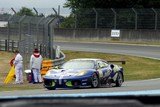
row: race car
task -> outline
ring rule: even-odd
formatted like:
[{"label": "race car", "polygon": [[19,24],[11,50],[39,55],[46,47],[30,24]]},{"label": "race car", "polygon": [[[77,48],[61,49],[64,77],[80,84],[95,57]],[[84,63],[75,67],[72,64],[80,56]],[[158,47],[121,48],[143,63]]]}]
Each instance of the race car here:
[{"label": "race car", "polygon": [[54,90],[57,88],[76,88],[87,87],[92,87],[94,88],[109,84],[109,85],[113,83],[114,83],[116,87],[120,87],[124,81],[124,77],[123,72],[124,72],[122,67],[115,64],[111,64],[106,61],[102,59],[84,58],[80,58],[78,59],[73,59],[66,62],[61,66],[57,68],[50,69],[43,78],[44,80],[44,87],[48,89],[49,90]]}]

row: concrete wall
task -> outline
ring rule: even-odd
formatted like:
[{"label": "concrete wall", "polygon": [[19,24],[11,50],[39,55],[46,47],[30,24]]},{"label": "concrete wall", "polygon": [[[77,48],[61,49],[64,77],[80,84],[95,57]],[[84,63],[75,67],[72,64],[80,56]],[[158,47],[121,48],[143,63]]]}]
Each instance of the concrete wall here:
[{"label": "concrete wall", "polygon": [[[110,36],[111,34],[111,29],[92,29],[90,28],[86,29],[88,28],[82,29],[67,29],[55,28],[54,33],[55,33],[55,37],[57,38],[70,39],[83,39],[100,40],[105,40],[105,39],[107,40],[111,38]],[[140,29],[136,30],[132,29],[122,29],[124,30],[120,30],[120,40],[125,41],[139,41],[137,42],[146,41],[156,41],[160,42],[160,30],[148,29]],[[6,28],[0,28],[0,39],[7,39],[8,31],[8,29]]]},{"label": "concrete wall", "polygon": [[[87,28],[83,29],[60,29],[56,28],[54,31],[56,39],[57,38],[74,39],[90,39],[103,40],[112,38],[110,37],[111,33],[111,29],[90,29],[92,28],[85,29]],[[155,30],[151,29],[153,30],[146,29],[132,30],[126,29],[124,30],[120,30],[120,40],[125,41],[140,41],[138,42],[143,41],[158,41],[159,43],[160,39],[160,30]]]}]

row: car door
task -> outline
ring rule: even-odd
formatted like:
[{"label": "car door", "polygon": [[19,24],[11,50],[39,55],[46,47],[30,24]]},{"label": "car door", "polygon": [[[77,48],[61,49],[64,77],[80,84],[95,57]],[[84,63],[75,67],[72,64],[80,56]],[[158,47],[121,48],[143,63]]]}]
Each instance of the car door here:
[{"label": "car door", "polygon": [[97,63],[97,70],[99,73],[99,77],[101,78],[109,75],[111,73],[108,72],[108,68],[109,64],[105,61],[101,60],[98,60]]}]

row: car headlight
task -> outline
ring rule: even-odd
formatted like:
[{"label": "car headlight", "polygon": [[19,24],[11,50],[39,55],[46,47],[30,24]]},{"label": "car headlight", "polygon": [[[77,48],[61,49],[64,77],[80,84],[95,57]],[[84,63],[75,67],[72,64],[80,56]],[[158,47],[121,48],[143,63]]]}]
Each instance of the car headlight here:
[{"label": "car headlight", "polygon": [[86,74],[86,71],[82,71],[78,73],[77,76],[81,76]]}]

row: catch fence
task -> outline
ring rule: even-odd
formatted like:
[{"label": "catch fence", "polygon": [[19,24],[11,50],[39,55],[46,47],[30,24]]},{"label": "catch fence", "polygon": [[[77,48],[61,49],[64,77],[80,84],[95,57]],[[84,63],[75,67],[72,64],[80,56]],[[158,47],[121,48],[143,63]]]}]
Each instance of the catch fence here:
[{"label": "catch fence", "polygon": [[0,14],[0,21],[1,25],[0,30],[0,44],[1,42],[0,49],[2,50],[13,51],[17,49],[18,49],[24,58],[26,64],[27,63],[28,63],[30,58],[29,58],[30,56],[33,52],[34,48],[38,48],[40,51],[43,57],[46,58],[54,59],[55,54],[54,56],[53,39],[53,31],[58,25],[59,18],[55,15],[56,16],[46,16],[48,17],[42,16],[21,16],[4,14]]},{"label": "catch fence", "polygon": [[74,13],[75,19],[75,26],[74,24],[73,28],[102,28],[119,29],[155,29],[160,29],[160,9],[151,8],[147,8],[139,9],[135,8],[117,9],[113,8],[109,9],[97,9],[93,8],[91,9],[81,9],[77,11]]}]

